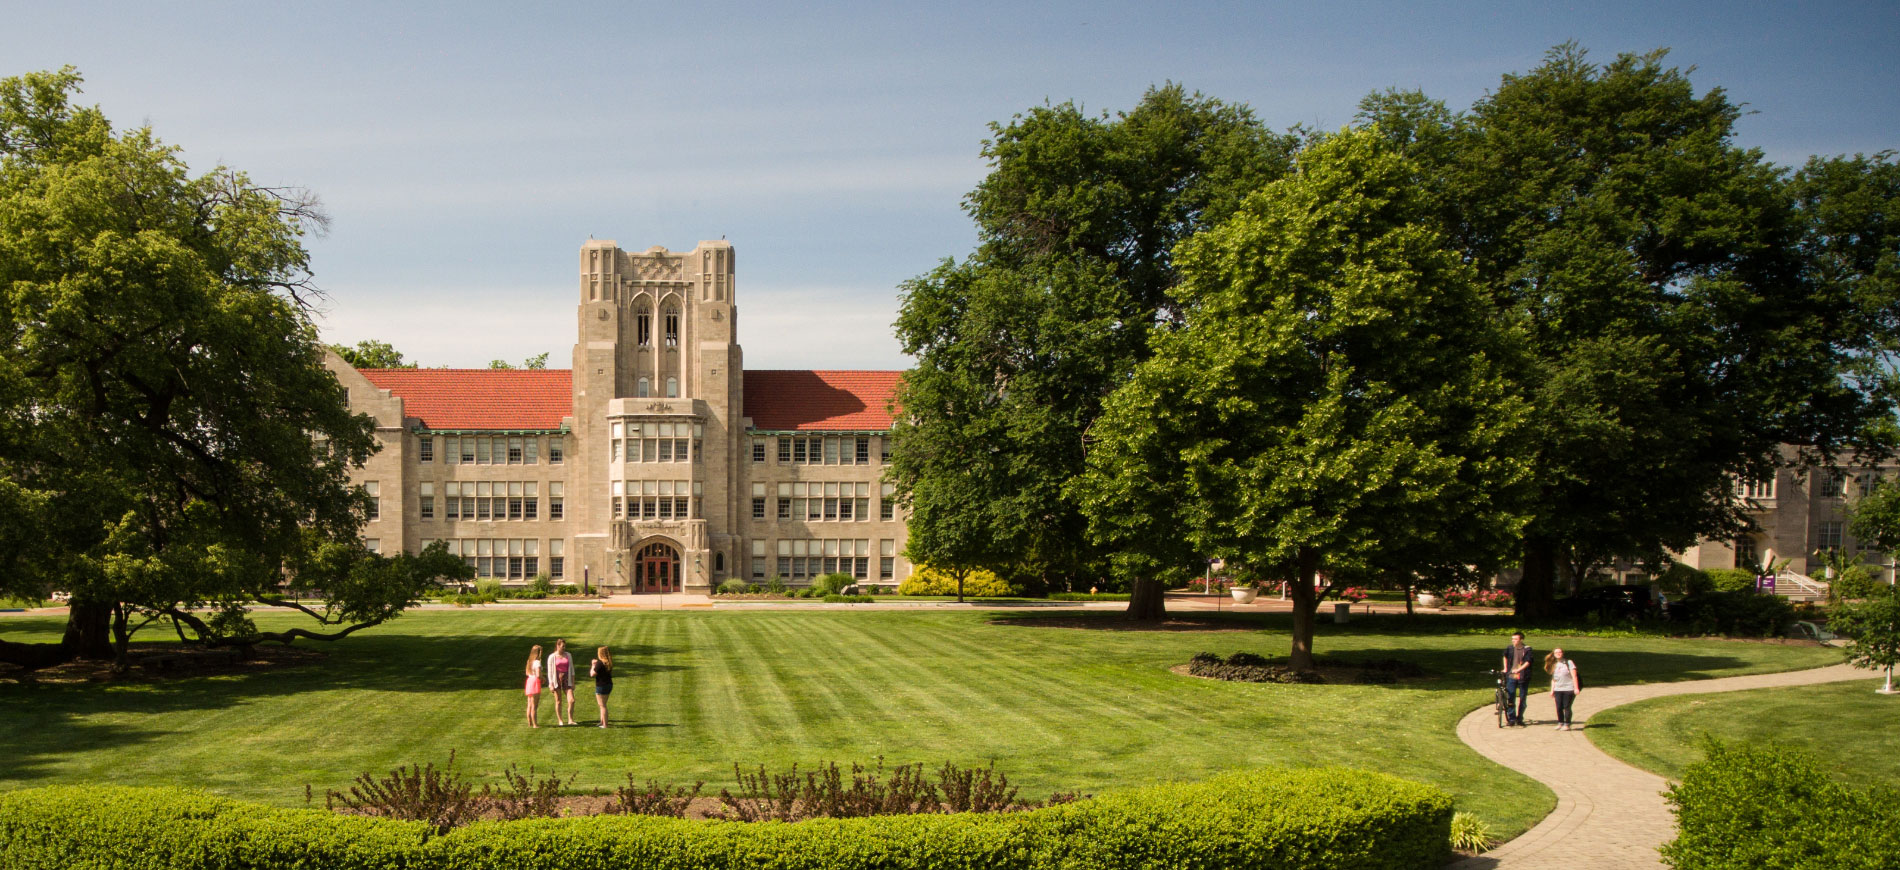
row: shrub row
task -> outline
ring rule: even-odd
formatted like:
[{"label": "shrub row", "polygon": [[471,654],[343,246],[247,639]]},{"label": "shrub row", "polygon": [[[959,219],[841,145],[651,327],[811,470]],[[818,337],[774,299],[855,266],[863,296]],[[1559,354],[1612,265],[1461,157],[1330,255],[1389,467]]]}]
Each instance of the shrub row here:
[{"label": "shrub row", "polygon": [[1668,797],[1678,820],[1679,838],[1663,847],[1663,860],[1678,870],[1805,870],[1812,868],[1900,868],[1900,793],[1890,788],[1856,789],[1833,780],[1818,762],[1799,751],[1773,744],[1705,742],[1706,758],[1688,767],[1681,782],[1669,788]]},{"label": "shrub row", "polygon": [[1727,591],[1716,590],[1695,593],[1670,604],[1669,621],[1691,634],[1763,637],[1786,636],[1796,619],[1794,607],[1780,596],[1747,590]]},{"label": "shrub row", "polygon": [[429,824],[336,815],[314,809],[278,809],[180,789],[107,786],[58,786],[0,794],[0,852],[11,869],[127,868],[338,868],[342,870],[515,870],[629,870],[652,867],[775,868],[1069,868],[1210,867],[1398,870],[1439,867],[1449,856],[1450,797],[1433,788],[1377,773],[1337,769],[1278,769],[1229,774],[1198,783],[1162,785],[1019,813],[893,816],[747,824],[632,816],[609,816],[478,823],[438,835]]}]

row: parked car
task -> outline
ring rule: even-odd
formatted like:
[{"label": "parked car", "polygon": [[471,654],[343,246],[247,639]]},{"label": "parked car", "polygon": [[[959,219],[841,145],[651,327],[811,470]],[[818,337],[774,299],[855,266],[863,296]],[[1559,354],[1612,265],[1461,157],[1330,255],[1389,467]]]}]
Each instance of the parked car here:
[{"label": "parked car", "polygon": [[1564,617],[1579,618],[1595,612],[1601,620],[1612,621],[1643,618],[1654,614],[1660,608],[1655,592],[1649,584],[1634,584],[1623,586],[1602,586],[1586,589],[1574,596],[1558,599],[1555,603],[1558,613]]}]

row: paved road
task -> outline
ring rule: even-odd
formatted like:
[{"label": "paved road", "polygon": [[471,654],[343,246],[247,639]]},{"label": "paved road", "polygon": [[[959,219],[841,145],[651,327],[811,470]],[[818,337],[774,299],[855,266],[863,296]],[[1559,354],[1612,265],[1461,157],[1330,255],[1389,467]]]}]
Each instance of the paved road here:
[{"label": "paved road", "polygon": [[[1674,820],[1662,795],[1666,781],[1661,777],[1626,764],[1597,749],[1581,731],[1555,732],[1553,704],[1546,693],[1530,698],[1529,719],[1544,723],[1521,728],[1498,729],[1492,705],[1474,711],[1458,723],[1459,738],[1487,757],[1550,786],[1559,799],[1556,809],[1532,830],[1486,854],[1452,864],[1453,870],[1578,870],[1663,867],[1656,849],[1674,837]],[[1591,687],[1586,669],[1582,673],[1585,689],[1574,702],[1573,721],[1583,723],[1596,712],[1652,697],[1872,679],[1869,671],[1838,665],[1818,669],[1665,684]]]}]

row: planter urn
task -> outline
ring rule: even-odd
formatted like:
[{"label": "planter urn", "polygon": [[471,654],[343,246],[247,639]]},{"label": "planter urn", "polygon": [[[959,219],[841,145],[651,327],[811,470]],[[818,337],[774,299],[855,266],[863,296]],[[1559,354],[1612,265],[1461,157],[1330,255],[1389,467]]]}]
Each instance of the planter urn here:
[{"label": "planter urn", "polygon": [[1250,587],[1236,587],[1230,590],[1233,598],[1236,603],[1243,604],[1248,604],[1254,601],[1258,593],[1257,589]]}]

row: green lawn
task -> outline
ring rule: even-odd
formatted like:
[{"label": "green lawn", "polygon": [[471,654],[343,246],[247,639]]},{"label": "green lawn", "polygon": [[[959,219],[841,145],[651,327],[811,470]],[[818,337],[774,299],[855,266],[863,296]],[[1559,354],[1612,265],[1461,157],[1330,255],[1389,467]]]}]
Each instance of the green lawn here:
[{"label": "green lawn", "polygon": [[[325,662],[263,674],[106,685],[0,685],[0,788],[78,781],[185,784],[275,804],[300,803],[304,784],[340,788],[356,773],[415,760],[443,760],[453,748],[469,771],[490,775],[512,762],[580,772],[579,787],[611,786],[629,771],[667,779],[728,785],[731,764],[866,760],[982,763],[990,758],[1032,797],[1067,788],[1098,792],[1258,765],[1342,764],[1385,771],[1441,786],[1507,837],[1531,825],[1555,804],[1545,788],[1482,759],[1455,739],[1455,721],[1490,697],[1488,677],[1508,623],[1491,635],[1474,634],[1470,619],[1444,621],[1458,633],[1400,632],[1397,618],[1321,628],[1321,653],[1413,659],[1434,671],[1433,679],[1404,686],[1293,686],[1220,683],[1179,676],[1167,670],[1200,651],[1286,654],[1286,614],[1229,616],[1236,631],[1136,632],[1026,626],[995,621],[1063,615],[1034,612],[679,611],[419,611],[329,646]],[[1563,641],[1606,683],[1710,677],[1813,666],[1837,659],[1836,650],[1720,641],[1578,637]],[[621,727],[528,730],[522,722],[521,665],[529,645],[565,635],[581,651],[609,643],[622,661],[613,707]],[[0,627],[9,640],[54,640],[63,621],[47,617],[8,617]],[[590,689],[582,689],[575,711],[582,722],[593,716]]]},{"label": "green lawn", "polygon": [[1702,758],[1698,740],[1705,733],[1729,740],[1744,739],[1772,740],[1805,748],[1850,783],[1900,785],[1900,696],[1876,695],[1881,679],[1706,695],[1664,697],[1615,708],[1593,716],[1586,732],[1599,748],[1631,764],[1676,779],[1687,765]]}]

